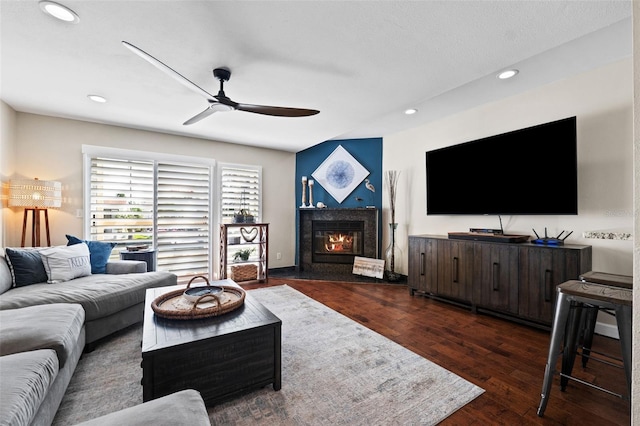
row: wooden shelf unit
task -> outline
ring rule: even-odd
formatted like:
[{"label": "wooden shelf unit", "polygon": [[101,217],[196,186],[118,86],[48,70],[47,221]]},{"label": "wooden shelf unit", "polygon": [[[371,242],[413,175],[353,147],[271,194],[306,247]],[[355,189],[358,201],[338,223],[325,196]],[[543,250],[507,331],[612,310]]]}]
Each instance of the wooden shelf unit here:
[{"label": "wooden shelf unit", "polygon": [[[260,282],[266,282],[268,275],[268,233],[269,223],[233,223],[233,224],[220,224],[220,260],[219,279],[233,278],[233,273],[232,268],[240,268],[243,266],[255,265],[256,269],[255,279],[244,279],[237,282],[257,281]],[[247,261],[233,261],[234,254],[237,250],[254,248],[255,250]],[[253,237],[254,232],[257,234],[249,242],[246,237]]]}]

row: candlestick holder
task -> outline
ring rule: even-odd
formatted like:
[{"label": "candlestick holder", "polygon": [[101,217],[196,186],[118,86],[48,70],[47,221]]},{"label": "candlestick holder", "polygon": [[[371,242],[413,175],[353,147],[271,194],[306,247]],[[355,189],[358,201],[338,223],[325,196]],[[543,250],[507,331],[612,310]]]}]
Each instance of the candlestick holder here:
[{"label": "candlestick holder", "polygon": [[307,178],[308,177],[304,176],[302,178],[302,192],[301,203],[300,208],[306,208],[306,192]]},{"label": "candlestick holder", "polygon": [[308,207],[312,208],[314,207],[313,196],[313,192],[314,180],[310,180],[308,181],[309,191],[309,205]]}]

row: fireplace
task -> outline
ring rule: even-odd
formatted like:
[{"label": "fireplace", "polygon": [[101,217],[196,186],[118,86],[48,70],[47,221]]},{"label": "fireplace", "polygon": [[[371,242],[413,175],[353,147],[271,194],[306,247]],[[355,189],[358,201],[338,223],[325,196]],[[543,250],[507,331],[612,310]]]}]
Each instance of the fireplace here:
[{"label": "fireplace", "polygon": [[355,257],[379,258],[378,237],[378,210],[371,208],[318,208],[299,209],[298,250],[298,263],[297,267],[300,271],[345,274],[351,274]]},{"label": "fireplace", "polygon": [[312,261],[315,263],[343,263],[352,264],[355,256],[364,256],[364,221],[328,221],[324,220],[320,221],[312,220],[312,227],[313,238],[312,243]]}]

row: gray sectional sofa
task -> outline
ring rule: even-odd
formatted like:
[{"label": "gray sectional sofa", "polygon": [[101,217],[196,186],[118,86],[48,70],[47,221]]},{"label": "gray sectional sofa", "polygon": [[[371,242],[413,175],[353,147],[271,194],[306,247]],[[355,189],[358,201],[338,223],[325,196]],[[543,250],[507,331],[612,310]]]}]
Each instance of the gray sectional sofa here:
[{"label": "gray sectional sofa", "polygon": [[15,277],[4,256],[0,256],[0,378],[0,425],[49,425],[53,419],[83,350],[89,348],[105,336],[142,321],[143,317],[145,292],[147,288],[176,285],[177,277],[169,272],[146,272],[146,263],[136,261],[120,261],[107,263],[105,273],[87,275],[56,283],[41,282],[15,287]]}]

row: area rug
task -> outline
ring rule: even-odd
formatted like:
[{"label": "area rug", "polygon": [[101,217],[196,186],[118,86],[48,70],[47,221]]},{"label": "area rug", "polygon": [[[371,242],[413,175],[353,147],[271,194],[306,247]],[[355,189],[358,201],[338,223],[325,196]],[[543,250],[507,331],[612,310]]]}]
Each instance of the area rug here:
[{"label": "area rug", "polygon": [[[253,296],[282,320],[282,390],[275,391],[269,386],[208,409],[211,425],[350,425],[393,424],[430,425],[438,423],[485,391],[473,384],[286,285],[249,291]],[[137,326],[115,336],[80,361],[53,425],[68,425],[141,403],[142,399],[140,356],[141,327]]]}]

